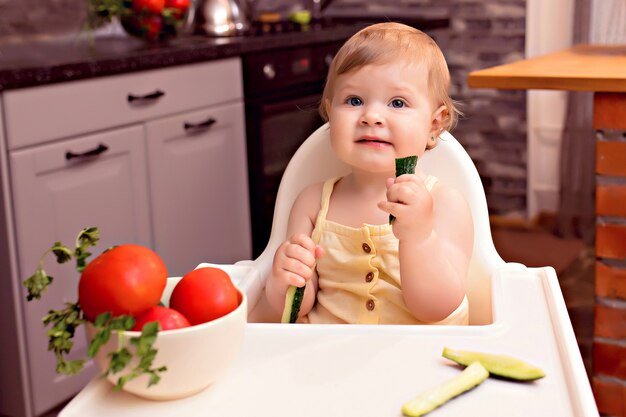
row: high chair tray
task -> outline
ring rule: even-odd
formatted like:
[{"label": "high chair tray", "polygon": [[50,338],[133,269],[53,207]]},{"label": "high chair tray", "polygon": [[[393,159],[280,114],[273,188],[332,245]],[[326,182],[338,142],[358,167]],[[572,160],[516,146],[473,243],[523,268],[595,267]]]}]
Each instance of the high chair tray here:
[{"label": "high chair tray", "polygon": [[176,416],[270,416],[274,417],[341,416],[377,417],[400,416],[402,404],[427,389],[450,379],[459,374],[461,368],[440,356],[444,347],[512,355],[541,367],[547,375],[541,380],[523,383],[490,378],[474,389],[431,412],[428,416],[508,416],[599,416],[554,270],[550,268],[528,268],[514,264],[508,264],[495,272],[493,279],[494,323],[483,326],[285,325],[248,323],[241,352],[229,373],[222,379],[200,393],[185,399],[161,402],[143,400],[130,394],[113,391],[111,383],[99,377],[94,379],[60,413],[60,417],[81,416],[130,416],[135,417]]}]

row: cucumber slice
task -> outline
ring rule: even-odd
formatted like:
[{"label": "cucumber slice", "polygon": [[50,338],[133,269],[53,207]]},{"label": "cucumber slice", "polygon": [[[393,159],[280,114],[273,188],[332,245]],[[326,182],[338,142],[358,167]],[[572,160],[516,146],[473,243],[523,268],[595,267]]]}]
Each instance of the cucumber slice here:
[{"label": "cucumber slice", "polygon": [[522,381],[530,381],[539,379],[545,376],[543,370],[519,359],[510,356],[490,354],[486,353],[465,351],[456,350],[444,347],[442,356],[455,362],[462,365],[467,365],[478,360],[491,374],[510,379]]},{"label": "cucumber slice", "polygon": [[[414,174],[418,158],[415,154],[414,156],[410,156],[402,158],[396,158],[395,161],[396,171],[395,175],[397,177],[404,174]],[[395,219],[394,215],[389,214],[389,223],[391,224]]]},{"label": "cucumber slice", "polygon": [[290,286],[286,292],[285,301],[285,305],[282,316],[281,323],[293,323],[297,320],[304,294],[305,286],[301,287]]},{"label": "cucumber slice", "polygon": [[483,382],[489,376],[489,372],[482,366],[480,362],[475,362],[470,365],[454,378],[436,387],[430,389],[402,405],[402,412],[405,416],[414,417],[418,417],[428,413],[453,398],[473,388]]}]

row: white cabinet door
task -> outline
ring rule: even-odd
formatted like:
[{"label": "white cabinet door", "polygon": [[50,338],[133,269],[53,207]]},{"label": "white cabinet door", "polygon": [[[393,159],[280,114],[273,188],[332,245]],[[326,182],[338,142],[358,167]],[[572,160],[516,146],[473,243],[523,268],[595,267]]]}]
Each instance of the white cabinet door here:
[{"label": "white cabinet door", "polygon": [[[143,126],[131,126],[47,145],[11,152],[10,158],[17,244],[19,274],[22,280],[32,274],[42,253],[56,241],[73,246],[76,235],[83,227],[98,226],[101,232],[101,243],[91,251],[94,256],[113,244],[128,243],[151,244],[145,156],[145,139]],[[26,328],[28,363],[35,413],[39,414],[78,391],[95,373],[95,366],[90,363],[90,369],[79,376],[71,377],[56,375],[54,355],[47,351],[47,338],[40,319],[51,309],[62,309],[65,301],[76,302],[78,276],[73,265],[58,266],[51,255],[46,263],[46,271],[56,279],[41,300],[23,303]],[[72,357],[85,357],[86,349],[85,334],[81,331],[75,337],[75,347]],[[98,155],[73,157],[69,154],[82,154],[91,151]]]},{"label": "white cabinet door", "polygon": [[208,108],[147,123],[148,159],[153,220],[152,224],[155,249],[165,260],[170,276],[179,276],[191,270],[201,262],[228,263],[251,258],[251,240],[244,119],[242,102]]}]

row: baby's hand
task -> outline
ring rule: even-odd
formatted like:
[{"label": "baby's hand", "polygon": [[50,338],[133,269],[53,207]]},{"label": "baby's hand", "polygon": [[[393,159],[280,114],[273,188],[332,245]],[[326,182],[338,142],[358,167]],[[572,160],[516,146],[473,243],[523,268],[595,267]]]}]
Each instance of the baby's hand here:
[{"label": "baby's hand", "polygon": [[404,174],[395,179],[391,178],[387,178],[387,201],[382,201],[377,205],[380,209],[392,215],[396,218],[393,223],[393,233],[400,241],[407,240],[422,241],[429,237],[432,231],[433,225],[433,202],[431,194],[427,189],[421,177],[413,174]]},{"label": "baby's hand", "polygon": [[272,268],[272,277],[283,285],[301,287],[305,285],[313,275],[317,259],[323,255],[324,251],[322,247],[315,244],[311,238],[304,234],[298,234],[292,236],[279,247],[276,252]]}]

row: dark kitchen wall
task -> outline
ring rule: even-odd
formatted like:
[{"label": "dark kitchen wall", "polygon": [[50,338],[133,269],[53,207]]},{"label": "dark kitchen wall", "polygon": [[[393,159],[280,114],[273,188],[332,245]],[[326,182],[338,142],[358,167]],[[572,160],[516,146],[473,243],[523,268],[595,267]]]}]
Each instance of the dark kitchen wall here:
[{"label": "dark kitchen wall", "polygon": [[[422,16],[427,15],[446,16],[450,18],[450,27],[432,32],[445,54],[453,77],[453,98],[460,102],[464,113],[454,133],[467,149],[477,166],[483,180],[491,213],[500,215],[525,214],[526,204],[526,100],[524,92],[468,89],[466,81],[469,71],[518,59],[524,57],[526,0],[334,0],[326,11],[328,14],[361,16],[371,14],[382,16]],[[0,0],[0,42],[24,38],[54,35],[74,35],[81,30],[85,16],[85,0]],[[258,0],[259,7],[263,9],[292,6],[297,3],[306,4],[308,0]]]},{"label": "dark kitchen wall", "polygon": [[18,41],[33,38],[62,35],[72,35],[78,33],[83,26],[86,16],[86,0],[0,0],[0,42]]}]

